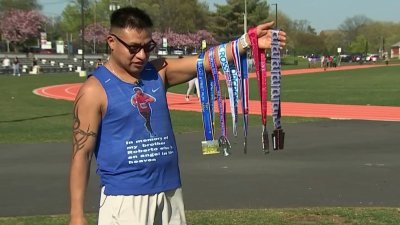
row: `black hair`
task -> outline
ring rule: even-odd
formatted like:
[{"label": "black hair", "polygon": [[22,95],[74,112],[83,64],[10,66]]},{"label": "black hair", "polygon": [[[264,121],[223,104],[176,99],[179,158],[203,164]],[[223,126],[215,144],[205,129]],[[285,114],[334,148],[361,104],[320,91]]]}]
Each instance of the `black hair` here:
[{"label": "black hair", "polygon": [[134,87],[133,90],[134,93],[136,93],[136,91],[140,90],[142,92],[144,91],[139,87]]},{"label": "black hair", "polygon": [[142,29],[149,28],[153,27],[153,23],[150,17],[142,10],[138,8],[127,6],[129,7],[124,7],[117,10],[113,12],[110,18],[111,28],[135,28]]}]

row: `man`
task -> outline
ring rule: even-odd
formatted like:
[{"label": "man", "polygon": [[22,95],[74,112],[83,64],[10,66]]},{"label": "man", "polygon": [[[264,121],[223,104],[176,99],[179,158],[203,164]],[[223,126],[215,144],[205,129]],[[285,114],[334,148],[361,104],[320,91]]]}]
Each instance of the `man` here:
[{"label": "man", "polygon": [[2,65],[5,70],[5,73],[8,74],[9,72],[11,63],[9,58],[7,57],[9,56],[5,56],[5,58],[3,60]]},{"label": "man", "polygon": [[[101,195],[98,225],[113,224],[123,225],[128,224],[142,225],[155,224],[186,225],[178,162],[177,150],[166,99],[166,88],[186,82],[196,77],[196,56],[177,59],[159,58],[148,62],[150,53],[157,45],[152,39],[151,29],[152,25],[151,19],[140,9],[128,7],[115,10],[111,17],[111,27],[107,39],[111,52],[109,60],[104,66],[100,66],[83,84],[76,98],[74,105],[73,148],[70,172],[70,196],[71,200],[70,225],[88,225],[84,216],[84,198],[89,175],[90,162],[94,152],[96,157],[97,172],[101,179]],[[152,128],[156,131],[157,137],[150,137],[147,131],[142,128],[143,117],[132,109],[132,98],[136,86],[146,93],[150,93],[157,100],[152,103]],[[271,28],[274,23],[265,23],[257,27],[258,43],[260,48],[269,48],[271,44]],[[285,32],[280,32],[281,46],[285,45]],[[228,48],[228,60],[233,60],[229,43]],[[242,45],[239,50],[241,54],[247,52]],[[209,64],[205,62],[205,70],[210,71]],[[248,34],[245,41],[249,43]]]}]

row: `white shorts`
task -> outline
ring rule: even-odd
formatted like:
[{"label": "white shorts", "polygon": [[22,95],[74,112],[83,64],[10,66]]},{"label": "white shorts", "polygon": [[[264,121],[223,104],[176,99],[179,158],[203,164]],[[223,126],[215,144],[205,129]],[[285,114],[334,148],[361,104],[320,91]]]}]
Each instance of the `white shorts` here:
[{"label": "white shorts", "polygon": [[100,207],[99,212],[98,225],[186,225],[186,221],[182,193],[182,189],[180,188],[173,190],[150,195],[131,195],[125,196],[121,195],[111,196],[104,195],[104,186],[101,191]]}]

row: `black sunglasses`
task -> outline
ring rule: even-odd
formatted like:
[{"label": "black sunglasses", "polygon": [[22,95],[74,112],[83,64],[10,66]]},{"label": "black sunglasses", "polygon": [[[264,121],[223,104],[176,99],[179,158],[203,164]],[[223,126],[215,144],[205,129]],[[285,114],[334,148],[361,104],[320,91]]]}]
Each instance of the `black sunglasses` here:
[{"label": "black sunglasses", "polygon": [[109,34],[114,37],[129,50],[130,54],[136,54],[141,51],[142,48],[146,53],[147,53],[151,52],[157,45],[157,43],[153,40],[144,45],[137,44],[131,45],[129,45],[117,36],[114,34]]}]

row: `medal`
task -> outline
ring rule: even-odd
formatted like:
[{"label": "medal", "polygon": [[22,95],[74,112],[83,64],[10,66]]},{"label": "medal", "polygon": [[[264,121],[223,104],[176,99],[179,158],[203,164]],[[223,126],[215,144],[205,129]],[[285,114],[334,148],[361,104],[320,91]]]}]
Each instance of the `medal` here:
[{"label": "medal", "polygon": [[197,73],[199,84],[199,89],[200,98],[202,109],[202,114],[204,133],[205,140],[201,142],[202,146],[202,152],[204,155],[220,153],[219,148],[219,144],[218,140],[214,140],[214,134],[212,114],[213,109],[211,109],[212,104],[210,104],[212,100],[213,96],[210,96],[210,92],[204,67],[204,53],[201,53],[197,61]]}]

